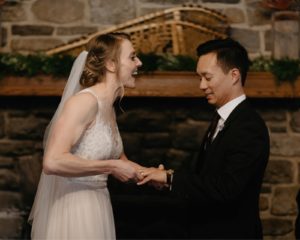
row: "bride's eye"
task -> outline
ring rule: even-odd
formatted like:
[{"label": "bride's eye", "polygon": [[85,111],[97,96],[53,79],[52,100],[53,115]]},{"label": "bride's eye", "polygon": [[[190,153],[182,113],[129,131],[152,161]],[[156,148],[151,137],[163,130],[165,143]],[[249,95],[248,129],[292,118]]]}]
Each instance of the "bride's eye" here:
[{"label": "bride's eye", "polygon": [[136,57],[136,55],[132,55],[131,58],[132,61],[135,61]]}]

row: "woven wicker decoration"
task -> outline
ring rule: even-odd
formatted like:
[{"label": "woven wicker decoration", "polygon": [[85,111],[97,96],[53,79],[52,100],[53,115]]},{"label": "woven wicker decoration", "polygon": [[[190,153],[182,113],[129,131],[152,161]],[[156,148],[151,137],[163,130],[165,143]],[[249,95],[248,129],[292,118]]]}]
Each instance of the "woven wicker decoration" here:
[{"label": "woven wicker decoration", "polygon": [[171,53],[175,55],[184,55],[195,56],[195,50],[199,43],[212,39],[219,38],[226,38],[228,30],[228,22],[226,17],[217,11],[206,8],[199,5],[185,5],[176,7],[145,15],[121,24],[116,25],[107,29],[90,34],[63,45],[50,49],[45,53],[49,54],[62,53],[76,55],[85,48],[86,43],[95,36],[111,32],[122,31],[130,34],[134,46],[137,51],[145,53],[153,52],[157,54],[162,53]]}]

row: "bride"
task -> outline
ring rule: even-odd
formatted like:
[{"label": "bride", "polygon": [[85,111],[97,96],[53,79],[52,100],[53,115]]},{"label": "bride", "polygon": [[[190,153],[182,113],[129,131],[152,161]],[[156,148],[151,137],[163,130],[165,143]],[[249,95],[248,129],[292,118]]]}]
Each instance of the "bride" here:
[{"label": "bride", "polygon": [[142,64],[136,55],[128,35],[124,33],[110,33],[95,37],[88,43],[88,51],[84,51],[79,55],[74,63],[59,106],[46,131],[44,139],[44,146],[43,169],[35,199],[29,218],[32,225],[31,239],[115,239],[115,232],[113,216],[109,193],[106,184],[108,173],[121,181],[133,180],[138,182],[143,178],[139,173],[140,166],[128,160],[123,152],[123,146],[116,122],[116,118],[113,105],[117,98],[122,97],[124,92],[124,87],[134,87],[137,70]]}]

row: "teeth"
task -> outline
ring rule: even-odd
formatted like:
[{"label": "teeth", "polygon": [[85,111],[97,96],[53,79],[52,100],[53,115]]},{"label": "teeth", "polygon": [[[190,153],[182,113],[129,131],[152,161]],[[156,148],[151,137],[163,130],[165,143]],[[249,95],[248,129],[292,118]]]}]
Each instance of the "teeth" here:
[{"label": "teeth", "polygon": [[138,74],[138,70],[136,70],[131,74],[134,76]]}]

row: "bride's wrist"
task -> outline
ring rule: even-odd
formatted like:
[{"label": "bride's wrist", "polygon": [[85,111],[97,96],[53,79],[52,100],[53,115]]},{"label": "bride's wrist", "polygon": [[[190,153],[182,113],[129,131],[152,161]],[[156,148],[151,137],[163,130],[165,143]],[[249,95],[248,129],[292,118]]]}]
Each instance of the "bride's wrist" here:
[{"label": "bride's wrist", "polygon": [[116,162],[120,160],[111,159],[113,160],[108,160],[107,163],[108,171],[111,173],[109,174],[114,174],[116,171],[118,163],[119,162]]}]

